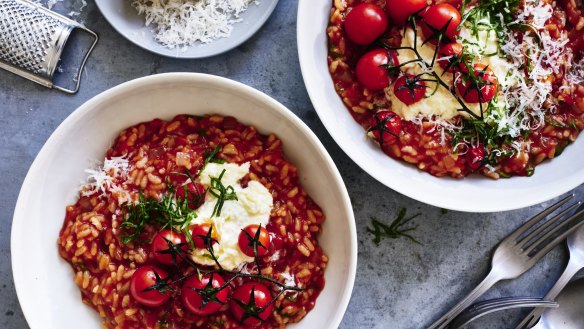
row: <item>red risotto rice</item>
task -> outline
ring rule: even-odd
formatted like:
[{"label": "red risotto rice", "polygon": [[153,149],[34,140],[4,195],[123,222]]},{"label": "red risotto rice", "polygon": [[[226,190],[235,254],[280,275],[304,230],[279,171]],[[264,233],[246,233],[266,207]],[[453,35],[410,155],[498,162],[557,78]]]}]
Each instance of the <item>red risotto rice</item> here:
[{"label": "red risotto rice", "polygon": [[334,0],[327,29],[329,70],[338,94],[353,117],[387,156],[407,162],[435,176],[461,178],[475,172],[494,179],[515,176],[531,176],[537,164],[560,155],[566,146],[574,141],[584,127],[584,21],[582,0],[371,0]]},{"label": "red risotto rice", "polygon": [[[95,309],[103,319],[103,327],[112,329],[147,328],[243,328],[253,326],[259,328],[284,328],[286,324],[298,322],[314,307],[317,297],[324,287],[324,273],[328,260],[317,241],[325,217],[319,207],[306,193],[300,183],[296,167],[285,159],[282,150],[282,142],[274,135],[263,136],[254,127],[241,124],[234,118],[215,115],[202,117],[180,115],[169,121],[155,120],[135,125],[122,131],[106,154],[104,165],[97,170],[88,170],[91,178],[81,190],[78,202],[66,208],[66,216],[58,241],[60,255],[71,264],[74,271],[74,280],[80,289],[83,302]],[[254,254],[254,260],[232,270],[195,263],[182,253],[169,265],[156,260],[161,256],[153,248],[155,238],[163,228],[161,223],[146,221],[139,231],[128,223],[131,213],[142,204],[162,204],[168,191],[185,183],[186,175],[194,182],[202,169],[209,162],[236,164],[250,163],[249,172],[239,182],[244,186],[254,181],[262,184],[274,198],[266,228],[269,235],[267,252]],[[191,312],[183,301],[186,282],[206,277],[206,272],[224,279],[224,297],[219,292],[215,296],[221,303],[212,301]],[[156,305],[147,306],[134,296],[133,279],[138,269],[158,267],[156,284],[162,282],[166,289],[137,290],[139,294],[153,294],[164,299]],[[243,316],[233,308],[253,302],[249,293],[235,302],[236,290],[255,283],[255,303],[261,310],[260,314]],[[193,230],[188,221],[182,228],[172,227],[178,234]],[[264,302],[258,298],[259,285],[268,288]],[[198,248],[187,242],[181,245],[183,249]],[[193,239],[204,239],[192,232]],[[206,307],[211,304],[215,307],[211,312]],[[201,193],[212,193],[212,187]],[[261,276],[257,271],[257,265],[261,266]]]}]

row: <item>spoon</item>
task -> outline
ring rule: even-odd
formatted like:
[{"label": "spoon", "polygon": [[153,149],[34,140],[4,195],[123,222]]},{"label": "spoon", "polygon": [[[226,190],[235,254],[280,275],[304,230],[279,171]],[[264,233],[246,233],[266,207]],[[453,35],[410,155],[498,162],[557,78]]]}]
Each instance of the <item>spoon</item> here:
[{"label": "spoon", "polygon": [[[567,237],[567,243],[569,250],[570,258],[566,268],[556,283],[544,297],[545,300],[555,300],[558,295],[564,288],[572,278],[580,269],[584,268],[584,225]],[[531,328],[535,325],[542,314],[547,309],[541,308],[535,308],[532,312],[528,314],[516,328],[517,329],[526,329]],[[580,328],[584,328],[584,322],[582,322]],[[584,305],[582,302],[580,306]],[[580,310],[583,311],[584,307]]]},{"label": "spoon", "polygon": [[563,291],[559,295],[556,301],[557,301],[560,307],[546,309],[541,316],[539,321],[531,329],[579,329],[584,328],[584,278],[569,283]]}]

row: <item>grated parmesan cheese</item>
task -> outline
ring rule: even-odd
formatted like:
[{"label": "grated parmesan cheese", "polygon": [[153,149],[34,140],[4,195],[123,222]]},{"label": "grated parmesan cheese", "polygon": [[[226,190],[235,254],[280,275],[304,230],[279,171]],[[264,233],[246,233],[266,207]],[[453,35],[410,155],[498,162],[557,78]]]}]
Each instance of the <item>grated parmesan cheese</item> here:
[{"label": "grated parmesan cheese", "polygon": [[253,2],[257,4],[259,2],[252,0],[134,0],[132,3],[140,15],[145,15],[145,26],[152,26],[155,34],[155,39],[163,45],[171,49],[191,46],[198,42],[208,43],[217,39],[230,36],[233,28],[233,24],[242,20],[239,15],[248,8],[249,4]]},{"label": "grated parmesan cheese", "polygon": [[289,286],[296,286],[296,283],[294,275],[289,273],[290,272],[283,272],[279,274],[284,280],[284,285]]},{"label": "grated parmesan cheese", "polygon": [[571,84],[575,85],[584,83],[584,58],[583,58],[579,61],[574,63],[566,75],[566,80]]},{"label": "grated parmesan cheese", "polygon": [[86,169],[85,172],[89,174],[86,181],[83,185],[81,196],[88,196],[98,192],[102,195],[108,190],[112,192],[124,192],[126,191],[116,184],[116,179],[122,179],[124,180],[128,178],[128,173],[130,170],[130,164],[126,157],[113,157],[110,159],[105,159],[103,164],[101,167],[94,169]]},{"label": "grated parmesan cheese", "polygon": [[[539,33],[539,39],[530,34],[520,34],[508,31],[506,39],[501,46],[501,50],[511,64],[508,71],[508,79],[512,79],[515,83],[509,86],[503,86],[501,103],[496,111],[492,111],[489,119],[497,122],[499,131],[505,133],[514,138],[519,136],[521,131],[535,129],[544,124],[545,112],[554,111],[556,106],[550,99],[553,90],[551,77],[561,71],[559,70],[571,61],[565,47],[569,40],[565,33],[556,39],[551,37],[545,27],[547,21],[553,16],[553,9],[551,5],[537,0],[526,0],[522,9],[513,23],[532,26]],[[523,67],[529,67],[528,74],[524,74]]]}]

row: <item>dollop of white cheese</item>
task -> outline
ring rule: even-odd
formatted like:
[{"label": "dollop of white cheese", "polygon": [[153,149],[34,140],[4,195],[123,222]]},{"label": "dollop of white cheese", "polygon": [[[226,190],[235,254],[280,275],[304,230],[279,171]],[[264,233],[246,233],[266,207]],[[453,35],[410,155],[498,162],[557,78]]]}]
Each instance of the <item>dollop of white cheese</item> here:
[{"label": "dollop of white cheese", "polygon": [[[204,204],[197,210],[197,218],[193,220],[192,225],[207,223],[213,225],[213,236],[218,242],[213,245],[214,254],[223,268],[230,270],[235,269],[244,263],[253,262],[253,258],[246,255],[239,249],[238,240],[241,230],[251,224],[260,224],[264,227],[268,224],[271,211],[273,207],[273,199],[269,190],[259,182],[250,180],[245,188],[241,186],[240,180],[249,173],[250,162],[240,165],[229,163],[221,164],[209,163],[200,176],[200,182],[206,189],[211,185],[211,178],[218,178],[225,169],[221,182],[225,187],[232,186],[239,200],[225,200],[220,215],[212,216],[218,198],[207,192]],[[208,250],[202,249],[195,249],[191,255],[193,261],[203,265],[214,265],[215,263],[210,257]]]},{"label": "dollop of white cheese", "polygon": [[[394,92],[394,84],[385,89],[386,96],[392,104],[392,110],[408,121],[420,116],[428,117],[437,116],[447,120],[459,115],[469,117],[468,113],[461,111],[461,105],[447,88],[432,82],[426,82],[427,87],[425,98],[411,105],[407,105],[397,98]],[[482,54],[492,54],[492,56],[478,56],[475,62],[484,64],[491,68],[500,83],[506,81],[507,71],[511,65],[497,55],[498,41],[496,34],[491,31],[482,31],[476,36],[463,27],[460,33],[460,39],[465,47],[470,43],[479,48]],[[415,42],[419,54],[427,63],[431,63],[436,47],[430,43],[423,44],[423,34],[420,27],[415,34],[413,29],[407,28],[400,47],[414,47]],[[447,85],[451,86],[454,78],[453,74],[444,72],[437,60],[432,68],[422,66],[416,61],[403,66],[402,69],[411,74],[418,74],[434,70]],[[398,59],[401,64],[418,58],[412,50],[398,50]],[[477,103],[464,103],[475,114],[480,115],[481,105]],[[432,75],[424,75],[423,79],[432,79]],[[482,104],[483,111],[486,110],[487,104]]]}]

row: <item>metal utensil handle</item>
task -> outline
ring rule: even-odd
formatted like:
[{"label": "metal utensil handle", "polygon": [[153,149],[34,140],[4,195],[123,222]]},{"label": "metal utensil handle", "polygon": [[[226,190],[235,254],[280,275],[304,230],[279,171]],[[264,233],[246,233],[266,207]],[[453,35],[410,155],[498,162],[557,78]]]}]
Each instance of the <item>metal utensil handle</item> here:
[{"label": "metal utensil handle", "polygon": [[428,329],[443,329],[457,316],[474,302],[478,298],[485,292],[491,288],[494,284],[501,280],[500,276],[498,272],[492,269],[482,282],[470,293],[462,300],[445,314],[438,320],[428,327]]},{"label": "metal utensil handle", "polygon": [[68,89],[57,85],[53,85],[53,88],[68,93],[73,94],[78,92],[80,85],[81,75],[85,67],[87,61],[91,53],[95,47],[97,43],[99,38],[97,34],[83,26],[77,23],[74,27],[82,30],[90,34],[94,39],[94,40],[90,47],[87,51],[74,77],[75,85],[74,89]]},{"label": "metal utensil handle", "polygon": [[511,309],[535,307],[542,308],[554,308],[559,306],[557,303],[539,298],[533,298],[517,299],[511,298],[504,302],[503,298],[495,300],[487,301],[487,303],[493,303],[493,306],[482,307],[475,310],[474,306],[456,317],[448,327],[448,329],[456,329],[464,326],[469,323],[486,315],[497,312]]}]

